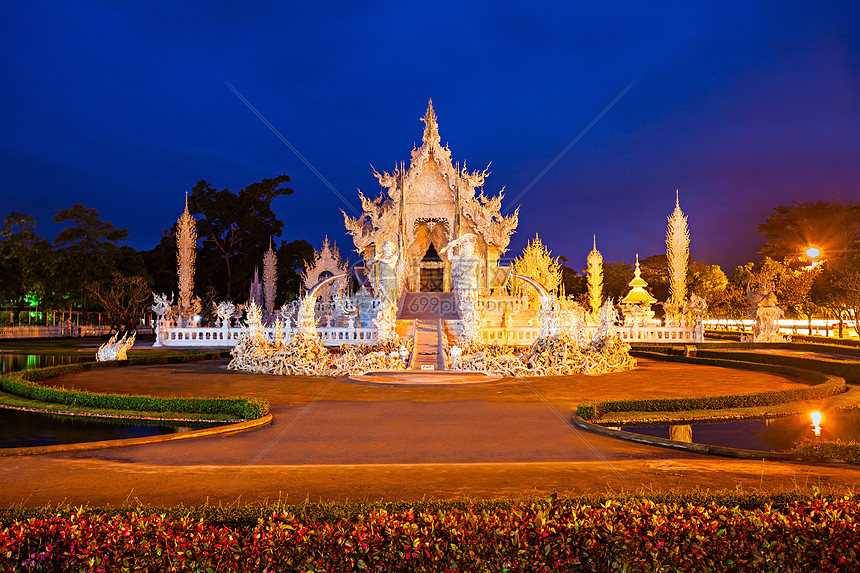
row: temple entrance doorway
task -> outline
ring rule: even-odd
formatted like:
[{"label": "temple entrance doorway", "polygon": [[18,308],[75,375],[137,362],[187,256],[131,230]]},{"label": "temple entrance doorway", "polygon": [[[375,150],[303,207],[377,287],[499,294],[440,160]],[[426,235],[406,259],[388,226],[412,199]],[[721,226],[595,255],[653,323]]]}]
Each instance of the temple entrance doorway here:
[{"label": "temple entrance doorway", "polygon": [[427,251],[420,264],[420,292],[443,292],[444,288],[444,263],[432,243],[428,247]]}]

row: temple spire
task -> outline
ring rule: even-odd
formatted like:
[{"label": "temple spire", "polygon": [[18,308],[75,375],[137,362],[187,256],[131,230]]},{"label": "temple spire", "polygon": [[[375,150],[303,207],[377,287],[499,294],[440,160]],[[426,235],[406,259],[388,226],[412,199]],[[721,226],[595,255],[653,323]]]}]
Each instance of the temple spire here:
[{"label": "temple spire", "polygon": [[425,127],[423,137],[423,141],[425,144],[429,143],[438,145],[440,142],[440,137],[438,131],[438,125],[436,115],[432,103],[432,98],[430,98],[428,102],[428,107],[424,117],[420,120],[425,123]]}]

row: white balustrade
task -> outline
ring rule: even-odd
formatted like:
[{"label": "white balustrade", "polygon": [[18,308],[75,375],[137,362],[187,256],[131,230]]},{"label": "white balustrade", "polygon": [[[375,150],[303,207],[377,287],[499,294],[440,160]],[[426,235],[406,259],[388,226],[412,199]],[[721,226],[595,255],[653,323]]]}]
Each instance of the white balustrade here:
[{"label": "white balustrade", "polygon": [[[618,326],[616,330],[624,341],[629,342],[672,343],[695,343],[704,342],[701,333],[697,333],[694,327],[673,327],[653,326],[647,327]],[[489,343],[520,345],[533,344],[540,334],[540,327],[482,327],[480,330],[483,341]],[[597,327],[584,327],[584,333],[591,338],[596,334]]]}]

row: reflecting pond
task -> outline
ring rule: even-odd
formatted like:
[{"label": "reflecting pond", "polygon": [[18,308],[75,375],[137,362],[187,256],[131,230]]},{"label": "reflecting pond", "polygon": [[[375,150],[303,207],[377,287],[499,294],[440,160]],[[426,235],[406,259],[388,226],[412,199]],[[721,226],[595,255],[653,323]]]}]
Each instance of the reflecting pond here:
[{"label": "reflecting pond", "polygon": [[129,423],[123,420],[110,420],[54,415],[5,409],[0,409],[0,448],[28,447],[152,436],[184,432],[201,427],[145,425],[136,420]]},{"label": "reflecting pond", "polygon": [[0,352],[0,374],[17,371],[53,366],[83,362],[94,361],[95,353],[95,349],[93,352],[79,355],[63,354],[21,354]]},{"label": "reflecting pond", "polygon": [[[132,421],[55,415],[0,408],[0,448],[31,447],[152,436],[184,432],[203,427],[211,427],[219,424],[198,424],[179,426],[155,425],[136,420]],[[94,360],[94,352],[79,355],[59,354],[26,354],[0,353],[0,373],[4,373],[37,368],[90,361]]]},{"label": "reflecting pond", "polygon": [[639,434],[702,444],[761,451],[788,451],[803,438],[825,440],[860,441],[860,410],[848,410],[829,413],[825,411],[819,436],[815,435],[810,416],[806,414],[772,419],[757,419],[716,423],[703,423],[688,425],[662,426],[624,426],[622,430]]}]

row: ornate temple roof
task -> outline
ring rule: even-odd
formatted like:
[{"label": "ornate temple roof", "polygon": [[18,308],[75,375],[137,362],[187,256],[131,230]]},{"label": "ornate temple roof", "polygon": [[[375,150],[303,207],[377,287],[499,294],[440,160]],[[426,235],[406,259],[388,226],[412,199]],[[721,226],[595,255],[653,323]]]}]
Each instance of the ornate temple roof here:
[{"label": "ornate temple roof", "polygon": [[[344,213],[345,224],[359,252],[363,253],[371,245],[379,245],[404,233],[403,239],[408,245],[414,238],[416,219],[447,220],[450,228],[446,228],[449,240],[467,230],[479,236],[485,244],[493,246],[503,254],[518,223],[518,210],[507,216],[501,213],[502,190],[494,197],[486,197],[483,192],[484,179],[489,173],[488,169],[470,172],[465,166],[454,165],[449,148],[441,145],[437,117],[431,99],[421,120],[424,124],[422,144],[412,149],[409,165],[399,164],[392,173],[373,171],[383,190],[376,199],[368,199],[359,191],[363,212],[358,218],[351,218]],[[448,210],[456,212],[462,227],[452,221]]]},{"label": "ornate temple roof", "polygon": [[628,283],[632,290],[621,300],[621,304],[634,304],[645,303],[652,304],[656,302],[656,298],[652,297],[645,289],[649,284],[642,278],[637,253],[634,274],[634,278]]}]

